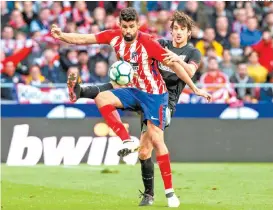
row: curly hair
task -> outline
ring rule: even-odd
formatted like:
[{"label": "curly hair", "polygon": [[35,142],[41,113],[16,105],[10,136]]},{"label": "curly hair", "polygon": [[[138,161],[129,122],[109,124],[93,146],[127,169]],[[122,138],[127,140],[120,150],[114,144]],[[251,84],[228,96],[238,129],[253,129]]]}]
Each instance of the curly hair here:
[{"label": "curly hair", "polygon": [[135,9],[131,7],[127,7],[129,8],[122,9],[119,16],[120,21],[122,21],[122,20],[127,22],[132,21],[138,21],[138,15]]},{"label": "curly hair", "polygon": [[192,27],[193,28],[195,24],[193,20],[187,15],[184,13],[179,11],[175,11],[175,12],[172,17],[171,20],[171,29],[173,29],[175,20],[180,26],[185,27],[189,30],[187,31],[192,31]]}]

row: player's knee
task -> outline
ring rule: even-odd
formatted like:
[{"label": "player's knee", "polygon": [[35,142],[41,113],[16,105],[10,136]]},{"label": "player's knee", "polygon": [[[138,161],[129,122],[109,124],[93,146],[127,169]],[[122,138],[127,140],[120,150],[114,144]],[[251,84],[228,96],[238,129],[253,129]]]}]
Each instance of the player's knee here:
[{"label": "player's knee", "polygon": [[162,139],[160,133],[155,131],[156,130],[153,130],[149,132],[149,134],[153,147],[158,148],[163,144],[161,143],[165,143],[163,141],[163,137]]},{"label": "player's knee", "polygon": [[152,141],[153,147],[156,149],[154,150],[158,150],[162,148],[163,146],[164,148],[164,142],[162,140],[158,139],[153,139]]},{"label": "player's knee", "polygon": [[139,157],[141,160],[145,160],[151,157],[151,152],[152,152],[150,148],[142,147],[140,147],[139,152]]},{"label": "player's knee", "polygon": [[109,97],[107,91],[103,92],[100,92],[95,99],[95,102],[98,107],[100,107],[106,104],[109,104]]}]

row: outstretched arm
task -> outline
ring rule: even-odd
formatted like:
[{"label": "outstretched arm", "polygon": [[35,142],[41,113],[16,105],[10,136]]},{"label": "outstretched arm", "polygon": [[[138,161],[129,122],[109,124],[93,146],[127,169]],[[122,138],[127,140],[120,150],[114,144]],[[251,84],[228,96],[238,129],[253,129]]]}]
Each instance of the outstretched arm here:
[{"label": "outstretched arm", "polygon": [[70,33],[66,33],[62,32],[61,28],[57,27],[54,23],[51,28],[51,35],[55,38],[70,44],[84,44],[82,45],[89,44],[96,44],[97,42],[95,34],[88,34]]},{"label": "outstretched arm", "polygon": [[189,75],[181,65],[177,62],[173,62],[170,64],[164,63],[164,65],[168,66],[175,72],[177,76],[187,84],[192,90],[195,94],[203,97],[207,99],[208,102],[212,101],[211,100],[211,95],[205,91],[196,87],[196,86],[193,82]]}]

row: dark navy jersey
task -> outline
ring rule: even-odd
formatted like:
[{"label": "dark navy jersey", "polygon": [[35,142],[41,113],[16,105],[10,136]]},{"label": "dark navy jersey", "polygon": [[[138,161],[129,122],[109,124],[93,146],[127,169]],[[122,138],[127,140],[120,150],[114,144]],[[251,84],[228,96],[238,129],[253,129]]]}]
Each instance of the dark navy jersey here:
[{"label": "dark navy jersey", "polygon": [[[169,94],[169,107],[174,110],[177,103],[179,99],[179,97],[182,91],[185,86],[185,82],[180,79],[169,67],[163,65],[162,63],[158,62],[158,67],[163,78],[166,84]],[[189,44],[186,45],[180,48],[177,48],[173,46],[172,41],[168,40],[161,39],[157,41],[161,44],[161,46],[165,48],[166,47],[171,51],[175,53],[180,57],[187,63],[191,63],[198,67],[200,65],[201,59],[201,55],[200,51]]]}]

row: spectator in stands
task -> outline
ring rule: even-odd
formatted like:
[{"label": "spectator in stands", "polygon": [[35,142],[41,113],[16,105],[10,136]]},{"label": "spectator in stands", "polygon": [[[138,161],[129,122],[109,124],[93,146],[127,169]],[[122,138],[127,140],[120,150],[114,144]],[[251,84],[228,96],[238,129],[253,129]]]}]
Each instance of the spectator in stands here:
[{"label": "spectator in stands", "polygon": [[216,35],[215,40],[222,45],[224,49],[227,49],[229,47],[229,43],[228,38],[230,34],[228,27],[228,21],[227,17],[223,16],[218,16],[216,20]]},{"label": "spectator in stands", "polygon": [[3,27],[9,20],[9,15],[10,17],[9,13],[9,9],[7,7],[7,3],[6,1],[2,1],[0,2],[1,4],[1,29],[3,29]]},{"label": "spectator in stands", "polygon": [[202,59],[203,63],[203,71],[205,72],[207,70],[208,66],[208,61],[211,57],[216,58],[216,59],[219,64],[222,60],[222,57],[218,56],[217,55],[216,51],[215,50],[212,46],[209,46],[206,50],[206,52],[205,57],[204,55]]},{"label": "spectator in stands", "polygon": [[39,19],[33,20],[30,25],[30,30],[33,34],[33,32],[40,31],[41,35],[44,35],[49,33],[50,25],[51,24],[50,19],[51,15],[50,14],[50,10],[47,8],[43,8],[42,10],[41,8],[39,15]]},{"label": "spectator in stands", "polygon": [[[13,61],[9,61],[5,63],[4,64],[3,69],[1,74],[0,75],[1,79],[1,83],[3,84],[7,83],[10,84],[14,83],[15,84],[24,82],[21,76],[21,75],[16,72],[16,66]],[[1,88],[1,97],[2,99],[11,100],[16,100],[15,87],[3,87],[5,88]]]},{"label": "spectator in stands", "polygon": [[191,17],[196,23],[196,24],[200,29],[204,30],[204,29],[209,27],[209,20],[208,16],[205,12],[204,8],[200,6],[198,1],[187,1],[185,7],[185,13]]},{"label": "spectator in stands", "polygon": [[225,84],[229,82],[229,80],[226,74],[219,70],[219,68],[217,60],[215,57],[211,57],[208,59],[208,63],[207,72],[206,72],[201,76],[200,81],[201,84],[215,84],[219,86],[215,87],[209,87],[208,90],[215,90],[221,87]]},{"label": "spectator in stands", "polygon": [[215,49],[217,56],[222,56],[223,48],[223,47],[219,42],[215,41],[215,32],[213,28],[206,28],[204,34],[204,38],[196,43],[196,48],[200,51],[202,55],[205,55],[206,53],[207,48],[211,46]]},{"label": "spectator in stands", "polygon": [[23,11],[22,13],[24,20],[28,25],[30,27],[31,22],[34,20],[38,19],[38,15],[34,12],[33,3],[32,1],[26,1],[22,2],[23,4]]},{"label": "spectator in stands", "polygon": [[247,28],[242,30],[241,34],[240,35],[241,46],[244,47],[253,45],[257,43],[261,40],[262,36],[262,35],[261,31],[257,29],[258,25],[258,22],[256,17],[252,17],[247,20]]},{"label": "spectator in stands", "polygon": [[[236,73],[230,78],[230,82],[233,83],[244,85],[245,84],[250,84],[254,83],[254,80],[250,77],[248,75],[247,71],[247,67],[246,63],[242,63],[238,64]],[[235,90],[237,94],[237,98],[244,101],[248,102],[252,102],[252,100],[254,97],[254,93],[253,88],[247,87],[236,87]]]},{"label": "spectator in stands", "polygon": [[101,31],[105,29],[105,25],[106,13],[104,8],[98,7],[96,9],[95,7],[94,14],[94,20],[95,20],[94,22],[97,26],[98,24],[98,26]]},{"label": "spectator in stands", "polygon": [[263,37],[261,41],[255,45],[252,46],[252,49],[256,52],[257,52],[259,59],[259,63],[263,66],[269,71],[267,72],[273,72],[273,43],[272,38],[269,31],[264,31],[263,33]]},{"label": "spectator in stands", "polygon": [[258,59],[258,55],[254,50],[253,53],[252,51],[248,57],[248,63],[247,65],[248,75],[253,78],[256,83],[263,83],[267,80],[266,79],[268,73],[267,69],[260,64]]},{"label": "spectator in stands", "polygon": [[[266,16],[264,24],[264,28],[263,31],[269,31],[272,38],[273,36],[273,11],[272,11],[270,12],[266,15]],[[272,4],[273,6],[273,3]]]},{"label": "spectator in stands", "polygon": [[90,29],[90,33],[91,33],[95,34],[100,32],[101,31],[98,25],[97,24],[93,24]]},{"label": "spectator in stands", "polygon": [[42,84],[48,83],[49,82],[42,74],[39,66],[37,65],[32,65],[34,66],[30,67],[30,74],[26,77],[25,82],[26,84],[34,86],[38,86]]},{"label": "spectator in stands", "polygon": [[240,34],[242,30],[246,29],[247,25],[246,26],[247,21],[247,17],[246,10],[245,8],[238,8],[240,9],[236,9],[234,13],[235,15],[236,21],[233,22],[232,26],[232,30],[237,33]]},{"label": "spectator in stands", "polygon": [[210,19],[212,22],[212,26],[215,27],[216,25],[216,21],[217,17],[223,16],[227,17],[228,21],[228,24],[230,28],[233,21],[233,18],[232,13],[228,10],[226,8],[226,2],[222,1],[218,1],[216,2],[215,3],[215,9],[213,15],[212,13],[212,18]]},{"label": "spectator in stands", "polygon": [[91,82],[91,61],[89,57],[88,52],[85,50],[80,50],[78,54],[79,70],[80,70],[81,78],[83,82],[87,83]]},{"label": "spectator in stands", "polygon": [[108,71],[108,65],[106,61],[102,60],[97,62],[96,61],[94,72],[95,73],[91,75],[91,77],[90,81],[96,83],[105,83],[109,82]]},{"label": "spectator in stands", "polygon": [[232,59],[233,62],[235,63],[243,61],[244,57],[244,51],[242,47],[240,45],[240,35],[238,33],[234,32],[230,34],[229,39],[230,46],[229,48]]},{"label": "spectator in stands", "polygon": [[67,22],[67,18],[65,13],[63,11],[62,6],[62,2],[55,1],[51,6],[51,22],[53,22],[57,24],[57,25],[63,29],[65,28]]},{"label": "spectator in stands", "polygon": [[91,16],[89,10],[88,12],[87,6],[85,1],[76,1],[74,7],[72,11],[72,18],[78,28],[78,31],[81,33],[88,33],[88,32],[90,28],[90,23],[91,25],[94,21],[94,20]]},{"label": "spectator in stands", "polygon": [[[170,26],[169,25],[170,16],[170,12],[165,10],[162,10],[158,12],[158,16],[157,23],[154,27],[156,30],[153,31],[158,31],[155,37],[160,37],[165,35],[166,31],[169,31]],[[149,27],[152,28],[153,28],[153,26]]]},{"label": "spectator in stands", "polygon": [[70,68],[68,67],[74,66],[78,64],[78,54],[76,50],[72,49],[67,49],[69,50],[64,50],[59,53],[60,55],[60,63],[62,67],[62,68],[65,72]]},{"label": "spectator in stands", "polygon": [[105,29],[118,29],[118,24],[116,19],[115,16],[111,15],[107,15],[105,21]]},{"label": "spectator in stands", "polygon": [[232,62],[230,52],[228,49],[225,49],[223,53],[223,59],[220,63],[219,66],[220,70],[226,74],[229,78],[235,73],[236,69],[236,67],[234,63]]},{"label": "spectator in stands", "polygon": [[18,10],[13,10],[11,15],[10,18],[9,25],[13,27],[16,31],[20,31],[26,33],[28,33],[29,29],[28,30],[28,26],[24,20],[23,17],[22,13]]},{"label": "spectator in stands", "polygon": [[52,49],[46,49],[43,54],[43,56],[38,62],[40,63],[42,75],[43,75],[50,81],[54,83],[61,83],[66,81],[66,75],[64,71],[60,68],[60,64],[57,59],[58,58],[57,56]]},{"label": "spectator in stands", "polygon": [[1,49],[8,55],[12,54],[16,44],[16,42],[14,38],[14,31],[12,27],[10,26],[4,26],[2,33],[1,44]]},{"label": "spectator in stands", "polygon": [[72,21],[68,21],[64,29],[64,32],[69,33],[73,33],[77,32],[77,28],[76,23]]}]

